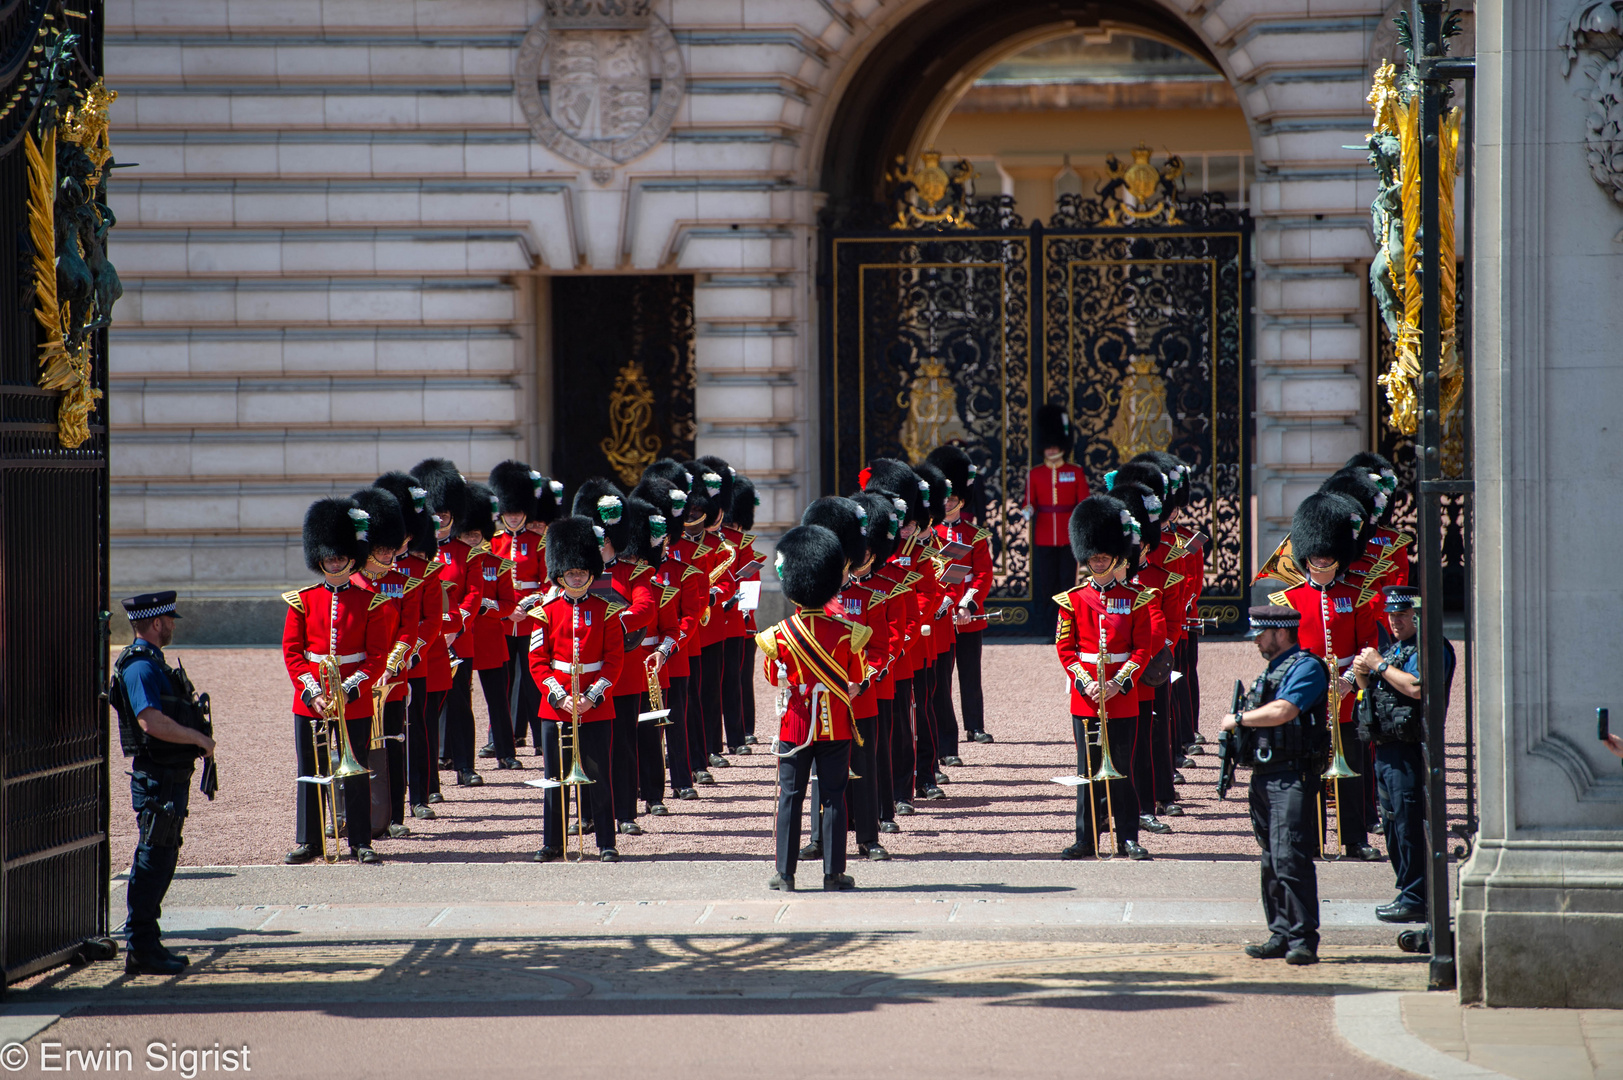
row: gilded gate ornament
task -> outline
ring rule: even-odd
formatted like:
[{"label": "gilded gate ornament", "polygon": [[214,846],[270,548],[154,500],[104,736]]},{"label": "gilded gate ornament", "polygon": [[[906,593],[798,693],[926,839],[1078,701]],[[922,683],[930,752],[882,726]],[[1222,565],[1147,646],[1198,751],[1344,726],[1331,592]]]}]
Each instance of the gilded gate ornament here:
[{"label": "gilded gate ornament", "polygon": [[968,442],[969,435],[959,418],[958,395],[950,374],[939,359],[929,358],[920,363],[919,373],[911,380],[905,398],[897,402],[908,409],[908,414],[901,427],[900,442],[911,463],[920,464],[933,449],[955,439]]},{"label": "gilded gate ornament", "polygon": [[1166,225],[1184,224],[1177,214],[1178,183],[1182,176],[1183,163],[1180,157],[1171,154],[1159,169],[1150,163],[1151,149],[1142,143],[1131,151],[1132,161],[1124,167],[1113,154],[1106,157],[1106,168],[1110,179],[1100,191],[1100,195],[1111,203],[1107,224],[1114,226],[1130,223],[1151,223],[1159,219]]},{"label": "gilded gate ornament", "polygon": [[634,361],[626,364],[620,370],[609,399],[610,436],[601,441],[600,448],[619,477],[628,488],[636,484],[645,468],[657,458],[661,443],[653,431],[654,397],[642,365]]},{"label": "gilded gate ornament", "polygon": [[912,170],[907,169],[905,159],[898,156],[894,169],[887,171],[885,179],[895,206],[896,218],[890,227],[895,230],[918,228],[969,228],[968,205],[973,193],[974,168],[966,161],[959,160],[950,174],[942,167],[940,151],[929,150],[922,153],[920,163]]},{"label": "gilded gate ornament", "polygon": [[1125,462],[1146,451],[1165,451],[1170,446],[1173,435],[1173,422],[1167,410],[1165,380],[1159,373],[1155,359],[1147,354],[1139,354],[1128,365],[1129,370],[1120,388],[1118,411],[1106,435],[1118,450],[1119,460]]}]

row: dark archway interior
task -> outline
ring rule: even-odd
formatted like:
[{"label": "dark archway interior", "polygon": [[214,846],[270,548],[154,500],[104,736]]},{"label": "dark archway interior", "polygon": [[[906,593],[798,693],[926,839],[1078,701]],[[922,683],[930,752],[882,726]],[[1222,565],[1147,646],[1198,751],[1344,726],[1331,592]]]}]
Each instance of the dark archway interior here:
[{"label": "dark archway interior", "polygon": [[862,65],[839,102],[823,157],[821,185],[834,209],[880,198],[884,171],[898,154],[902,154],[932,105],[955,76],[997,42],[1045,27],[1077,29],[1120,27],[1138,29],[1180,45],[1218,67],[1204,43],[1182,21],[1149,0],[1116,0],[1112,2],[1068,2],[1064,0],[935,0],[887,35]]}]

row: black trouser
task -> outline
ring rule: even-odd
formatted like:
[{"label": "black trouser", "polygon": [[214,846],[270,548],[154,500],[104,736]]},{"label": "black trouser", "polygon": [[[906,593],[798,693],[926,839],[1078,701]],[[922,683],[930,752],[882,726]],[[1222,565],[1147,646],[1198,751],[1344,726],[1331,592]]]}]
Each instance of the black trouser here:
[{"label": "black trouser", "polygon": [[736,636],[724,639],[721,681],[721,708],[725,745],[730,751],[742,747],[746,731],[743,712],[743,699],[749,695],[750,682],[744,660],[746,637]]},{"label": "black trouser", "polygon": [[876,778],[877,815],[880,821],[893,821],[895,814],[893,748],[893,700],[881,699],[878,703],[879,710],[873,740],[875,750],[873,771]]},{"label": "black trouser", "polygon": [[1375,745],[1374,769],[1379,779],[1382,794],[1381,807],[1389,856],[1394,872],[1399,904],[1424,908],[1427,900],[1426,881],[1427,844],[1425,830],[1425,771],[1422,745],[1417,743],[1389,742]]},{"label": "black trouser", "polygon": [[1128,717],[1117,722],[1134,728],[1134,747],[1130,765],[1119,760],[1115,762],[1117,770],[1130,774],[1136,792],[1152,793],[1155,789],[1155,766],[1152,733],[1154,729],[1153,701],[1141,701],[1136,718]]},{"label": "black trouser", "polygon": [[390,801],[390,822],[403,825],[405,816],[406,785],[406,746],[403,738],[405,729],[407,701],[403,698],[386,703],[384,714],[384,734],[391,737],[385,742],[386,762]]},{"label": "black trouser", "polygon": [[509,712],[513,721],[513,734],[515,747],[518,740],[534,735],[533,745],[539,747],[540,727],[539,708],[541,696],[529,666],[529,638],[508,636],[506,640],[508,649],[508,661],[505,667],[509,686]]},{"label": "black trouser", "polygon": [[506,664],[501,666],[479,670],[478,674],[489,714],[491,740],[498,760],[512,758],[515,753],[513,724],[510,711],[512,703]]},{"label": "black trouser", "polygon": [[958,723],[952,700],[952,678],[954,669],[956,644],[938,656],[934,669],[935,680],[932,689],[932,702],[934,711],[937,759],[958,754]]},{"label": "black trouser", "polygon": [[1192,695],[1196,684],[1192,668],[1195,662],[1193,655],[1193,636],[1189,635],[1180,641],[1174,651],[1174,669],[1181,673],[1182,677],[1167,684],[1170,697],[1169,705],[1172,721],[1174,756],[1181,756],[1186,748],[1193,744],[1198,710],[1198,699]]},{"label": "black trouser", "polygon": [[1379,821],[1381,803],[1378,788],[1375,764],[1375,745],[1367,741],[1360,741],[1358,745],[1358,756],[1355,762],[1352,758],[1352,748],[1348,748],[1347,753],[1355,768],[1363,775],[1364,785],[1366,835],[1375,828]]},{"label": "black trouser", "polygon": [[1253,770],[1249,791],[1249,802],[1254,834],[1261,848],[1261,896],[1270,932],[1283,938],[1290,947],[1305,947],[1316,951],[1319,941],[1319,910],[1316,871],[1313,861],[1314,778],[1294,769],[1262,773]]},{"label": "black trouser", "polygon": [[1337,828],[1343,852],[1367,845],[1368,833],[1366,814],[1365,779],[1373,770],[1363,763],[1363,744],[1357,739],[1356,723],[1340,724],[1340,734],[1344,757],[1350,766],[1362,775],[1356,778],[1337,781],[1323,780],[1322,786],[1327,795],[1333,791],[1335,800]]},{"label": "black trouser", "polygon": [[722,692],[725,657],[725,641],[718,641],[703,647],[698,657],[700,672],[698,693],[702,724],[702,753],[700,757],[707,762],[709,754],[721,754],[724,750],[723,739]]},{"label": "black trouser", "polygon": [[612,759],[613,723],[606,720],[573,725],[566,722],[544,721],[542,735],[544,743],[544,775],[555,780],[567,774],[571,767],[571,758],[567,752],[559,759],[557,728],[562,727],[564,739],[569,740],[571,727],[579,731],[579,752],[582,769],[592,782],[581,786],[545,789],[543,801],[543,847],[558,849],[565,847],[565,792],[582,801],[582,809],[589,806],[591,811],[580,816],[594,827],[596,844],[600,851],[616,847],[616,832],[609,765]]},{"label": "black trouser", "polygon": [[638,744],[638,714],[641,710],[644,694],[628,693],[614,697],[613,741],[610,771],[613,810],[615,821],[633,822],[637,816]]},{"label": "black trouser", "polygon": [[127,928],[129,952],[142,957],[149,957],[160,949],[160,928],[161,904],[174,875],[182,842],[181,835],[187,811],[194,765],[158,766],[141,754],[131,765],[131,806],[137,817],[139,837],[132,861],[127,888]]},{"label": "black trouser", "polygon": [[691,751],[688,726],[691,675],[672,676],[666,695],[666,703],[671,709],[671,725],[665,729],[666,756],[673,791],[679,792],[693,787],[693,771],[690,755]]},{"label": "black trouser", "polygon": [[1077,565],[1071,549],[1068,545],[1034,545],[1031,549],[1034,586],[1034,615],[1037,632],[1044,634],[1057,627],[1058,605],[1051,599],[1055,594],[1067,591],[1076,585]]},{"label": "black trouser", "polygon": [[686,702],[685,717],[686,741],[686,754],[689,767],[695,772],[708,771],[708,753],[701,695],[703,682],[701,660],[702,654],[696,651],[690,658],[689,674],[685,681]]},{"label": "black trouser", "polygon": [[1171,694],[1169,684],[1153,688],[1151,704],[1152,721],[1149,732],[1152,742],[1153,799],[1147,798],[1143,812],[1153,812],[1154,805],[1175,802],[1176,798],[1173,777],[1175,759],[1182,756],[1182,744],[1175,751],[1172,719],[1170,713]]},{"label": "black trouser", "polygon": [[444,706],[447,691],[426,691],[427,678],[409,679],[410,695],[407,711],[406,769],[411,805],[426,805],[429,794],[437,789],[438,736],[439,732],[438,718]]},{"label": "black trouser", "polygon": [[1189,700],[1189,741],[1193,742],[1194,735],[1199,732],[1200,724],[1201,702],[1199,674],[1199,648],[1197,638],[1193,634],[1186,636],[1185,643],[1187,649],[1185,665],[1180,668],[1185,678],[1179,681],[1184,687]]},{"label": "black trouser", "polygon": [[895,695],[891,704],[892,737],[891,742],[892,811],[896,802],[912,802],[915,770],[915,749],[912,691],[914,680],[910,676],[895,683]]},{"label": "black trouser", "polygon": [[[878,843],[877,776],[875,757],[875,732],[877,717],[855,717],[856,730],[861,740],[851,745],[846,792],[847,827],[861,846],[866,847]],[[814,767],[808,787],[812,837],[821,837],[822,805],[818,775]]]},{"label": "black trouser", "polygon": [[[342,797],[351,848],[369,847],[371,819],[370,774],[364,772],[342,782],[342,792],[334,791],[334,798]],[[295,843],[320,847],[324,830],[319,803],[319,785],[298,782]],[[310,718],[294,714],[295,721],[298,776],[315,776],[327,771],[328,747],[324,744],[319,750],[314,746]],[[353,753],[357,746],[364,755],[369,744],[371,723],[369,715],[346,720],[345,724]],[[326,721],[317,719],[326,732]],[[328,731],[329,739],[336,733]]]},{"label": "black trouser", "polygon": [[984,730],[984,706],[982,682],[982,668],[983,630],[968,632],[959,631],[954,649],[963,725],[966,734],[971,735]]},{"label": "black trouser", "polygon": [[756,729],[755,674],[757,667],[758,644],[753,634],[747,634],[742,638],[743,646],[743,654],[741,678],[741,702],[743,729],[746,736],[754,736]]},{"label": "black trouser", "polygon": [[[1113,767],[1125,774],[1123,779],[1077,786],[1075,821],[1076,842],[1086,855],[1096,851],[1096,832],[1104,832],[1107,807],[1119,842],[1136,841],[1139,835],[1139,799],[1134,787],[1130,771],[1122,768],[1123,763],[1131,761],[1134,753],[1136,718],[1128,716],[1109,720],[1107,725],[1108,739]],[[1097,720],[1073,715],[1073,739],[1075,745],[1078,775],[1092,776],[1101,766],[1103,749],[1089,742],[1086,733],[1088,727],[1097,728]]]},{"label": "black trouser", "polygon": [[938,764],[934,699],[934,691],[937,683],[934,660],[916,673],[912,681],[915,695],[913,733],[914,742],[913,755],[914,774],[913,783],[915,793],[920,796],[929,788],[937,786],[935,780]]},{"label": "black trouser", "polygon": [[[655,720],[636,724],[637,758],[637,779],[638,793],[643,801],[651,805],[663,803],[665,791],[665,733],[675,731],[674,727],[662,726]],[[645,690],[638,700],[638,711],[650,711],[653,707]]]},{"label": "black trouser", "polygon": [[446,698],[442,739],[442,753],[451,760],[456,771],[460,773],[474,769],[474,720],[471,703],[471,687],[473,676],[472,660],[464,660],[455,668],[452,685]]},{"label": "black trouser", "polygon": [[787,877],[795,875],[800,845],[801,821],[809,777],[814,764],[820,777],[818,794],[822,812],[819,840],[823,850],[823,871],[825,876],[842,873],[846,865],[847,816],[845,799],[851,743],[847,740],[814,741],[806,748],[792,753],[794,745],[776,740],[776,753],[789,755],[778,759],[778,803],[775,821],[776,867],[778,873]]}]

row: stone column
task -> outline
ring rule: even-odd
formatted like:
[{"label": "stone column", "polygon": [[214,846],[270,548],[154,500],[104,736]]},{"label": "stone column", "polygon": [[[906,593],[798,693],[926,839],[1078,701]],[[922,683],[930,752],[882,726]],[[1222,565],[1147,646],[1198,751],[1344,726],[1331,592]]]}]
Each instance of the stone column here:
[{"label": "stone column", "polygon": [[1590,176],[1584,139],[1590,77],[1581,68],[1564,77],[1558,33],[1577,6],[1570,0],[1485,0],[1477,5],[1478,122],[1474,324],[1475,352],[1477,699],[1482,823],[1474,853],[1460,873],[1458,966],[1461,1000],[1497,1006],[1620,1007],[1623,992],[1623,769],[1595,740],[1595,708],[1612,706],[1623,720],[1623,664],[1619,664],[1623,587],[1614,568],[1623,479],[1617,456],[1623,381],[1618,342],[1623,339],[1623,213]]}]

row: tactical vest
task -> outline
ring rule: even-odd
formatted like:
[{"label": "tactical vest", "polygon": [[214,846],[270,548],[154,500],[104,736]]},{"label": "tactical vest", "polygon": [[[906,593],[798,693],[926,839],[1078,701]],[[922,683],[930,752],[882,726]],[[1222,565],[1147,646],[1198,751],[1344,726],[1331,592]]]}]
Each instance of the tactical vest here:
[{"label": "tactical vest", "polygon": [[[1424,741],[1424,713],[1422,700],[1408,697],[1395,689],[1383,678],[1372,674],[1369,687],[1364,693],[1357,714],[1359,738],[1379,744],[1396,742],[1417,743]],[[1392,667],[1401,668],[1411,660],[1418,648],[1417,639],[1412,637],[1408,642],[1391,644],[1382,658]]]},{"label": "tactical vest", "polygon": [[[1243,727],[1238,728],[1240,757],[1239,764],[1263,772],[1300,768],[1309,764],[1322,749],[1325,726],[1326,695],[1321,695],[1317,701],[1288,723],[1274,727]],[[1275,666],[1255,680],[1245,700],[1244,709],[1249,712],[1275,700],[1288,675],[1301,663],[1322,663],[1318,658],[1300,650],[1289,662]]]},{"label": "tactical vest", "polygon": [[144,656],[158,667],[167,684],[159,699],[159,710],[180,725],[212,736],[212,726],[183,667],[171,668],[147,649],[138,649],[132,644],[123,650],[115,662],[109,698],[118,716],[121,748],[125,757],[145,756],[157,765],[166,767],[191,765],[200,753],[199,748],[189,744],[178,744],[150,737],[140,725],[130,704],[125,679],[126,670],[133,661]]}]

